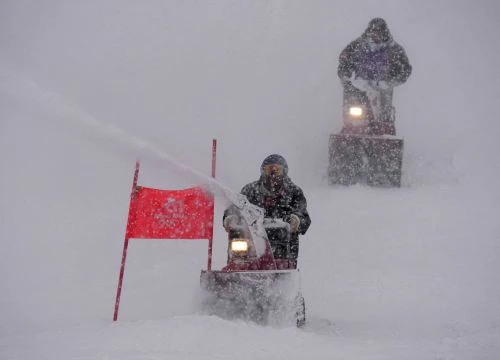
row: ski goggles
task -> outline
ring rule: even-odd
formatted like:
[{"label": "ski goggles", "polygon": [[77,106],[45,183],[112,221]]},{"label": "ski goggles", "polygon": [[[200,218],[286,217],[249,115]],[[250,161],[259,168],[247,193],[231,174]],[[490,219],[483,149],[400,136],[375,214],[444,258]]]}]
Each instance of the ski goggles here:
[{"label": "ski goggles", "polygon": [[384,43],[388,41],[388,36],[382,32],[381,31],[377,31],[373,30],[367,33],[368,40],[369,39],[375,43],[377,44]]},{"label": "ski goggles", "polygon": [[263,174],[268,175],[283,175],[284,173],[284,168],[282,165],[276,164],[267,164],[263,166],[262,170]]}]

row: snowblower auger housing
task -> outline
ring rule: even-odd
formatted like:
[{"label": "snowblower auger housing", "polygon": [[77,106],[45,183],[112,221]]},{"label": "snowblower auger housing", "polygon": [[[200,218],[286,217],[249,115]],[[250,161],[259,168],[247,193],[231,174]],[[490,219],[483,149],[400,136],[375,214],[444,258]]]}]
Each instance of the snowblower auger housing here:
[{"label": "snowblower auger housing", "polygon": [[350,135],[342,134],[330,134],[329,149],[329,162],[328,177],[330,185],[352,185],[358,183],[363,183],[371,186],[390,187],[400,187],[401,183],[403,150],[403,139],[389,136],[368,136]]},{"label": "snowblower auger housing", "polygon": [[305,324],[305,304],[300,288],[300,274],[296,266],[296,261],[290,258],[289,244],[290,232],[289,224],[277,219],[266,219],[263,224],[268,238],[259,241],[265,241],[266,249],[264,254],[258,254],[255,244],[246,226],[240,224],[231,228],[228,232],[228,264],[220,271],[202,271],[200,278],[201,288],[205,291],[204,308],[210,313],[229,318],[238,318],[263,324],[274,323],[295,323],[299,328]]},{"label": "snowblower auger housing", "polygon": [[376,106],[379,102],[380,93],[373,91],[369,93],[362,93],[354,91],[344,95],[344,124],[340,133],[330,135],[329,144],[329,154],[328,181],[330,185],[352,185],[358,183],[363,183],[371,186],[388,187],[401,187],[404,142],[403,139],[396,136],[395,123],[395,110],[392,105],[384,109]]}]

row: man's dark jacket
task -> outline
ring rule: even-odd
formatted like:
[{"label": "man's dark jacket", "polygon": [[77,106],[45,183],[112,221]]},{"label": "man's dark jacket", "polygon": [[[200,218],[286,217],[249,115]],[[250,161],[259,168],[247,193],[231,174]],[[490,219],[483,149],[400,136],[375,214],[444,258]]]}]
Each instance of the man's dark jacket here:
[{"label": "man's dark jacket", "polygon": [[343,80],[350,78],[355,73],[357,78],[368,80],[386,81],[396,85],[406,82],[412,71],[412,67],[410,64],[404,48],[392,39],[392,36],[388,32],[388,39],[382,48],[374,51],[370,50],[366,33],[361,36],[349,44],[341,53],[339,57],[338,76]]},{"label": "man's dark jacket", "polygon": [[[278,193],[274,194],[270,193],[263,185],[262,178],[246,185],[242,188],[241,193],[246,196],[249,202],[264,209],[264,217],[278,218],[288,222],[291,214],[297,215],[300,221],[299,233],[292,233],[291,238],[291,251],[294,258],[298,257],[298,238],[299,234],[305,234],[310,225],[311,220],[307,210],[307,201],[300,187],[293,183],[287,175],[284,181],[283,187]],[[231,206],[224,212],[224,219],[227,215],[232,214],[236,211],[235,207]]]}]

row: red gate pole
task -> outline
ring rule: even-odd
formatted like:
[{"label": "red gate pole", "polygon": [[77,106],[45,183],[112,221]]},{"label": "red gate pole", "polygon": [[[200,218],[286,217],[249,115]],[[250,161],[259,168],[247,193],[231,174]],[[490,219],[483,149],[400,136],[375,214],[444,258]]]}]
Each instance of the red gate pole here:
[{"label": "red gate pole", "polygon": [[139,165],[140,167],[139,161],[136,161],[133,183],[130,198],[129,210],[127,223],[127,227],[125,236],[124,245],[122,256],[121,265],[118,284],[114,312],[113,321],[117,321],[118,317],[119,306],[123,281],[124,272],[128,246],[129,241],[128,234],[128,229],[129,223],[131,219],[131,206],[135,195],[138,179],[139,169]]},{"label": "red gate pole", "polygon": [[215,139],[213,139],[212,148],[212,177],[215,178],[216,176],[216,156],[217,144],[217,140]]},{"label": "red gate pole", "polygon": [[[216,160],[217,140],[213,138],[212,147],[212,178],[215,178],[216,174]],[[208,250],[208,258],[207,271],[211,271],[212,262],[213,236],[213,220],[212,222],[212,233],[209,239]],[[214,203],[212,206],[212,214],[214,214]]]}]

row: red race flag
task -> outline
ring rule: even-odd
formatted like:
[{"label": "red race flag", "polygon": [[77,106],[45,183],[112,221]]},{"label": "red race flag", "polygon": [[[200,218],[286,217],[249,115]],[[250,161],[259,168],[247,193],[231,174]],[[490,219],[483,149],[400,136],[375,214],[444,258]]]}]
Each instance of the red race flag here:
[{"label": "red race flag", "polygon": [[131,201],[126,233],[126,238],[169,239],[211,239],[213,234],[213,212],[214,202],[213,195],[198,187],[181,190],[161,190],[137,186]]}]

